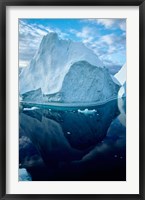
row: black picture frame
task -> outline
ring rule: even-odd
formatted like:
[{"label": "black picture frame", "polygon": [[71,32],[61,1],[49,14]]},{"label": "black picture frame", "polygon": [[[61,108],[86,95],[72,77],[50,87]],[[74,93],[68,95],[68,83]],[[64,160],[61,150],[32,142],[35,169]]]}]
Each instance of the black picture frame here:
[{"label": "black picture frame", "polygon": [[[90,199],[113,200],[111,199],[118,200],[145,200],[145,122],[144,124],[145,116],[145,56],[145,1],[143,0],[82,0],[69,0],[71,1],[63,0],[0,0],[0,199],[10,199],[12,200],[17,199],[21,200],[28,199],[76,199],[74,200],[81,199]],[[135,195],[131,194],[124,195],[126,194],[98,194],[94,195],[94,194],[90,195],[80,194],[81,195],[74,194],[66,195],[68,194],[58,195],[53,194],[49,195],[42,195],[44,194],[39,195],[33,194],[34,195],[24,194],[20,195],[10,194],[6,194],[6,183],[7,185],[6,178],[6,127],[7,129],[6,120],[6,75],[6,61],[7,63],[6,56],[6,7],[9,6],[46,6],[44,5],[51,6],[49,5],[58,6],[139,6],[139,52],[139,86],[140,84],[139,91],[139,129],[140,127],[139,134],[139,177],[139,194]]]}]

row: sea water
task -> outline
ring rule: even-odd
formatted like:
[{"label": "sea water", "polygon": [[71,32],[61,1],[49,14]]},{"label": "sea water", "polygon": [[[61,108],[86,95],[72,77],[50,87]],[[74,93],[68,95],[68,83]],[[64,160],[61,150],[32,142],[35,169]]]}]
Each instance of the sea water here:
[{"label": "sea water", "polygon": [[126,99],[115,99],[103,104],[99,105],[68,106],[44,105],[38,104],[40,105],[26,103],[20,104],[19,121],[19,168],[25,168],[30,176],[32,181],[109,181],[126,181],[126,103],[125,105]]}]

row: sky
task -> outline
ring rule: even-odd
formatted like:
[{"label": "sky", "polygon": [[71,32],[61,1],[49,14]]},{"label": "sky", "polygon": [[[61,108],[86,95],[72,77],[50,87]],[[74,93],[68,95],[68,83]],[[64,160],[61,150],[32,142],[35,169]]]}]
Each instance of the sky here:
[{"label": "sky", "polygon": [[106,19],[100,18],[98,19],[19,19],[19,67],[27,67],[38,49],[43,36],[50,32],[56,32],[61,39],[69,39],[75,41],[83,42],[86,46],[94,51],[99,58],[110,71],[113,74],[117,72],[126,62],[126,19],[116,19],[108,18]]}]

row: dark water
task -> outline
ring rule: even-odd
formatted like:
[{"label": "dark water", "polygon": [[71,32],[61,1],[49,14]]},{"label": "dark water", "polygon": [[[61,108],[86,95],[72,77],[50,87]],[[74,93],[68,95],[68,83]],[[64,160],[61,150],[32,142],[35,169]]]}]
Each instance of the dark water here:
[{"label": "dark water", "polygon": [[33,181],[77,181],[126,181],[126,137],[125,114],[125,103],[126,99],[121,99],[119,100],[113,100],[103,105],[90,107],[85,106],[84,108],[67,109],[63,107],[60,109],[39,106],[39,108],[30,108],[30,105],[21,106],[19,117],[19,164],[20,168],[26,168],[30,174]]}]

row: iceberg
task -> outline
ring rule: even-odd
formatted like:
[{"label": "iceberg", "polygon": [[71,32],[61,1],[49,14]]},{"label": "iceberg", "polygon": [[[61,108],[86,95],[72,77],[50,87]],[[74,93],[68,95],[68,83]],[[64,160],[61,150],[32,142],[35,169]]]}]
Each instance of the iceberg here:
[{"label": "iceberg", "polygon": [[86,108],[81,110],[78,109],[78,112],[73,112],[71,111],[65,112],[65,110],[58,111],[45,109],[33,110],[24,110],[20,113],[19,117],[20,135],[24,135],[29,138],[32,143],[35,147],[41,156],[44,162],[48,166],[55,166],[61,162],[68,162],[80,160],[97,144],[99,143],[106,137],[107,131],[112,121],[118,116],[119,112],[117,103],[117,99],[100,106],[90,109]]},{"label": "iceberg", "polygon": [[42,40],[39,48],[36,54],[30,63],[28,67],[24,68],[21,72],[19,76],[19,92],[22,97],[23,101],[32,102],[44,103],[51,102],[65,102],[69,103],[76,102],[100,102],[105,101],[113,97],[116,97],[119,89],[119,86],[113,80],[109,72],[104,66],[102,62],[94,52],[90,49],[86,47],[83,43],[79,42],[74,42],[70,40],[63,40],[59,38],[57,34],[52,32],[44,36]]},{"label": "iceberg", "polygon": [[126,62],[119,71],[119,72],[115,74],[115,78],[119,81],[121,85],[125,85],[124,84],[126,81]]},{"label": "iceberg", "polygon": [[25,111],[32,110],[40,109],[37,107],[32,107],[30,108],[26,108],[22,109]]},{"label": "iceberg", "polygon": [[86,115],[91,115],[97,112],[95,109],[90,110],[86,108],[87,109],[82,110],[78,109],[78,112]]},{"label": "iceberg", "polygon": [[[20,125],[25,134],[31,139],[32,143],[33,143],[43,159],[44,163],[49,166],[53,166],[54,167],[58,162],[63,161],[69,161],[81,159],[83,157],[84,153],[74,148],[73,149],[64,135],[63,131],[59,123],[51,119],[47,118],[43,116],[42,117],[41,121],[39,121],[38,115],[36,118],[36,114],[32,115],[32,113],[26,114],[28,113],[21,113],[20,116]],[[37,110],[33,110],[34,114]]]},{"label": "iceberg", "polygon": [[29,174],[25,168],[21,168],[20,170],[19,168],[19,181],[32,181],[31,175]]},{"label": "iceberg", "polygon": [[118,95],[119,98],[127,96],[126,95],[126,62],[121,69],[120,69],[118,73],[116,73],[114,77],[115,77],[120,84],[121,86],[119,90]]}]

